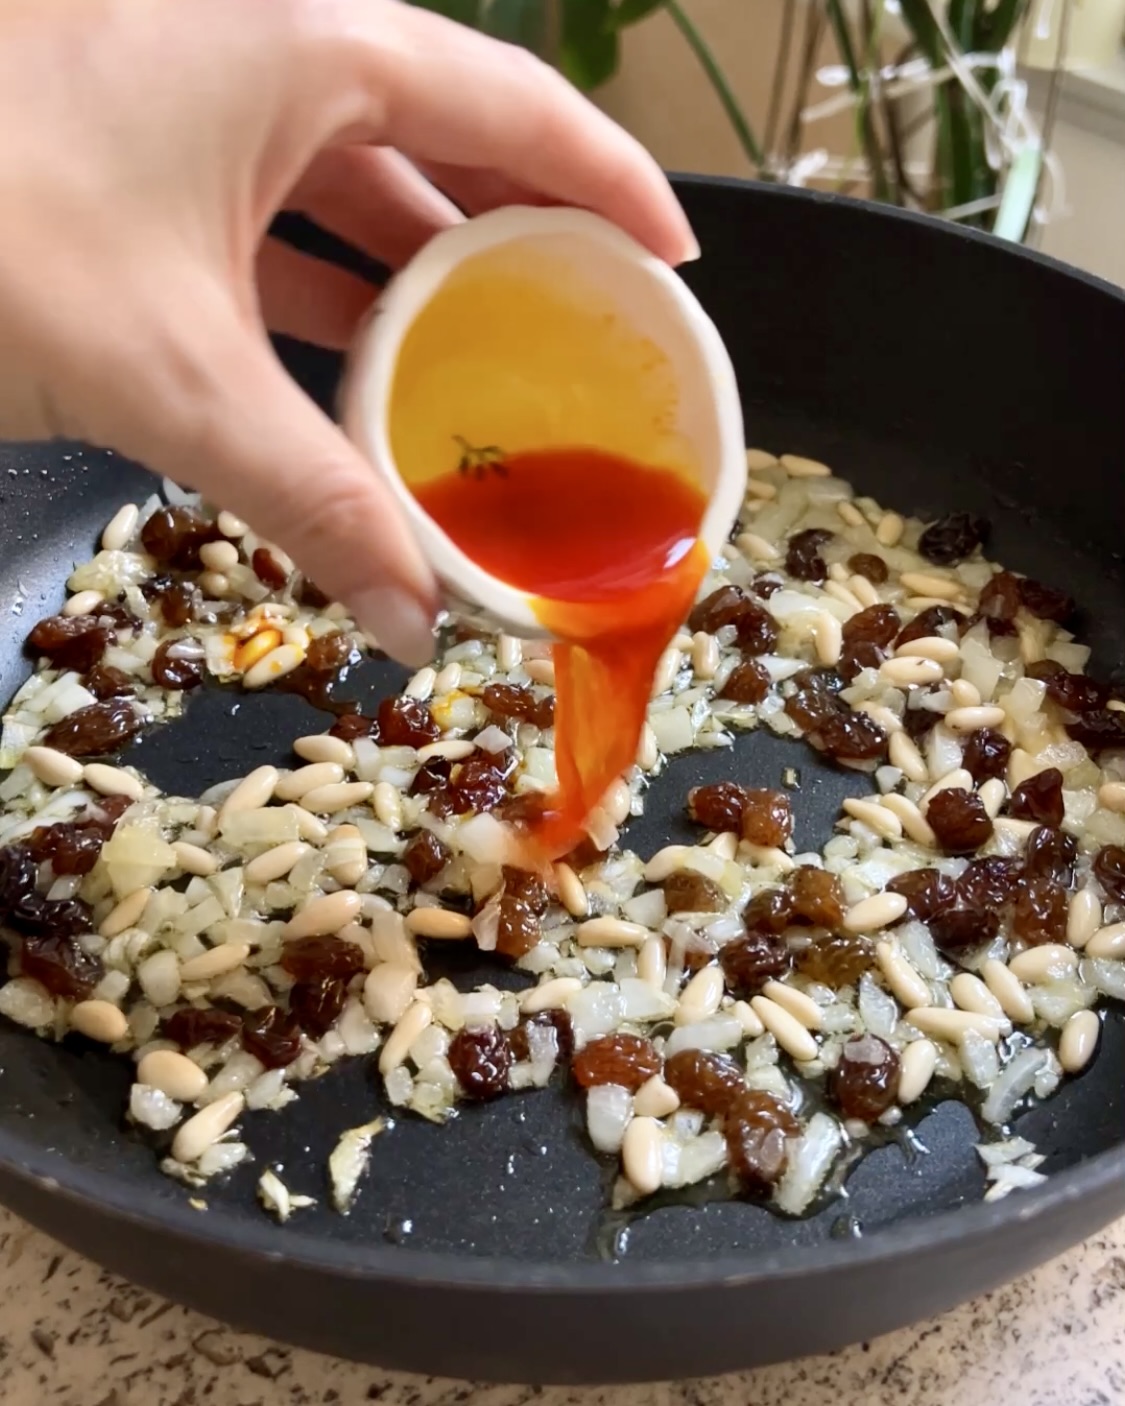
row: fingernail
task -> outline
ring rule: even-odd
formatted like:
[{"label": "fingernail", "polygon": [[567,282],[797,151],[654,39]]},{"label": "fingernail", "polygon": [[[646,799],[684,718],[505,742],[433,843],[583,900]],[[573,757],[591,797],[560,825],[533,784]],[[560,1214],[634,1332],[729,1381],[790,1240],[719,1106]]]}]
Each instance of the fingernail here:
[{"label": "fingernail", "polygon": [[430,661],[434,653],[434,616],[413,596],[399,589],[388,587],[368,590],[351,602],[357,624],[377,640],[381,648],[398,661],[410,667],[420,667]]},{"label": "fingernail", "polygon": [[681,256],[680,263],[694,262],[701,258],[702,252],[701,247],[693,232],[689,232],[685,240],[684,251]]}]

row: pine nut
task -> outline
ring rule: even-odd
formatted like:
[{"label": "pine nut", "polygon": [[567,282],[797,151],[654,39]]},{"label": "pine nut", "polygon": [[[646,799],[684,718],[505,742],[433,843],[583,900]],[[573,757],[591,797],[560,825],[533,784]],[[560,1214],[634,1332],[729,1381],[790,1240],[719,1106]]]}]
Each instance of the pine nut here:
[{"label": "pine nut", "polygon": [[105,598],[101,591],[91,590],[83,590],[69,597],[62,607],[62,615],[68,617],[80,617],[92,614],[103,602]]},{"label": "pine nut", "polygon": [[1073,1013],[1064,1024],[1059,1040],[1058,1051],[1059,1061],[1064,1071],[1071,1074],[1077,1073],[1089,1063],[1095,1053],[1101,1030],[1099,1018],[1093,1010],[1081,1010]]},{"label": "pine nut", "polygon": [[287,875],[301,858],[310,851],[310,845],[299,840],[282,843],[258,855],[244,866],[243,874],[246,882],[256,885],[265,885],[280,879]]},{"label": "pine nut", "polygon": [[521,665],[523,652],[522,641],[516,637],[503,633],[498,636],[496,647],[498,669],[504,673],[510,673]]},{"label": "pine nut", "polygon": [[1098,792],[1098,803],[1103,808],[1118,813],[1125,812],[1125,782],[1108,782],[1101,785]]},{"label": "pine nut", "polygon": [[712,1015],[718,1010],[724,990],[723,970],[717,965],[709,965],[702,968],[691,978],[681,993],[674,1019],[677,1025],[694,1024]]},{"label": "pine nut", "polygon": [[274,793],[277,799],[284,801],[297,801],[310,791],[323,786],[337,784],[343,781],[344,769],[336,762],[319,762],[306,765],[279,777]]},{"label": "pine nut", "polygon": [[178,1129],[172,1145],[172,1157],[183,1164],[196,1161],[231,1128],[243,1111],[245,1104],[244,1095],[236,1090],[223,1095],[197,1112]]},{"label": "pine nut", "polygon": [[181,980],[185,983],[209,980],[232,971],[243,965],[250,953],[250,948],[247,944],[237,943],[229,943],[216,946],[181,963],[180,972]]},{"label": "pine nut", "polygon": [[672,874],[685,867],[685,862],[691,852],[691,847],[684,845],[670,845],[662,848],[647,861],[642,875],[649,884],[660,884]]},{"label": "pine nut", "polygon": [[141,800],[145,792],[143,784],[139,779],[123,769],[101,763],[86,764],[83,770],[83,780],[92,790],[107,796],[122,795],[133,801]]},{"label": "pine nut", "polygon": [[902,1105],[907,1105],[917,1100],[929,1085],[937,1064],[937,1049],[928,1039],[920,1039],[907,1044],[901,1054],[897,1100]]},{"label": "pine nut", "polygon": [[975,685],[965,678],[957,678],[952,681],[950,685],[951,700],[955,708],[976,708],[982,706],[982,698],[979,690]]},{"label": "pine nut", "polygon": [[322,845],[327,841],[328,830],[327,826],[310,812],[298,804],[292,804],[285,808],[293,815],[300,838],[310,844],[317,845]]},{"label": "pine nut", "polygon": [[654,1075],[644,1083],[634,1096],[634,1111],[637,1116],[644,1117],[663,1118],[676,1111],[680,1106],[680,1099],[673,1089],[658,1075]]},{"label": "pine nut", "polygon": [[843,808],[846,813],[887,840],[901,839],[903,831],[901,822],[895,814],[877,801],[851,797],[844,799]]},{"label": "pine nut", "polygon": [[768,469],[776,468],[779,464],[778,457],[760,448],[747,448],[746,453],[747,470],[752,473]]},{"label": "pine nut", "polygon": [[837,513],[847,525],[854,527],[861,527],[865,525],[865,520],[862,514],[850,500],[842,499],[837,502]]},{"label": "pine nut", "polygon": [[471,920],[464,914],[434,906],[415,907],[405,918],[406,930],[417,937],[456,940],[472,937]]},{"label": "pine nut", "polygon": [[239,563],[239,550],[229,541],[224,540],[205,543],[200,547],[198,555],[203,566],[208,570],[221,573],[228,572]]},{"label": "pine nut", "polygon": [[823,665],[833,666],[839,661],[843,646],[842,624],[836,616],[825,611],[818,613],[814,630],[814,645],[818,661]]},{"label": "pine nut", "polygon": [[902,954],[896,951],[889,943],[880,942],[876,949],[879,965],[889,990],[908,1011],[929,1006],[932,1002],[932,994],[927,983]]},{"label": "pine nut", "polygon": [[1091,889],[1083,888],[1073,894],[1069,903],[1066,935],[1068,943],[1077,949],[1083,949],[1102,924],[1103,911],[1101,901]]},{"label": "pine nut", "polygon": [[269,626],[258,630],[235,649],[232,662],[236,670],[243,673],[258,663],[283,643],[280,630]]},{"label": "pine nut", "polygon": [[69,1019],[73,1029],[91,1039],[106,1044],[113,1044],[124,1039],[129,1031],[129,1024],[125,1015],[119,1008],[108,1001],[99,999],[79,1001],[71,1010]]},{"label": "pine nut", "polygon": [[743,532],[737,537],[735,545],[744,556],[759,563],[770,563],[779,559],[780,553],[774,545],[758,534],[751,532]]},{"label": "pine nut", "polygon": [[955,733],[967,734],[986,728],[997,728],[1004,720],[1006,715],[1002,707],[990,706],[969,706],[952,708],[945,714],[944,721],[946,726]]},{"label": "pine nut", "polygon": [[900,542],[905,530],[905,522],[901,515],[892,511],[884,512],[875,530],[876,541],[881,545],[894,548]]},{"label": "pine nut", "polygon": [[263,687],[292,672],[302,663],[305,656],[304,651],[295,644],[283,643],[272,650],[245,672],[242,677],[242,686],[248,690],[255,690]]},{"label": "pine nut", "polygon": [[729,1012],[739,1021],[746,1039],[756,1039],[764,1033],[764,1027],[747,1000],[737,1000],[732,1005]]},{"label": "pine nut", "polygon": [[442,758],[451,762],[463,761],[476,750],[476,743],[467,739],[450,739],[427,744],[417,751],[418,761],[423,764],[435,758]]},{"label": "pine nut", "polygon": [[821,1007],[805,993],[796,988],[772,979],[763,985],[762,994],[783,1008],[809,1030],[819,1030],[823,1028],[823,1013]]},{"label": "pine nut", "polygon": [[642,728],[637,750],[636,764],[642,771],[651,772],[657,765],[659,758],[659,752],[655,733],[649,723],[645,722]]},{"label": "pine nut", "polygon": [[750,498],[766,501],[776,498],[778,491],[775,485],[767,481],[750,478],[746,484],[746,495]]},{"label": "pine nut", "polygon": [[919,806],[924,814],[933,798],[943,790],[952,789],[959,789],[971,792],[974,786],[973,776],[963,768],[956,768],[937,780],[922,797]]},{"label": "pine nut", "polygon": [[311,763],[331,762],[341,767],[344,774],[353,770],[355,763],[354,749],[348,742],[328,734],[312,734],[297,739],[293,745],[294,752],[303,759]]},{"label": "pine nut", "polygon": [[245,522],[232,513],[226,510],[221,510],[216,520],[219,531],[228,538],[240,538],[247,534],[248,528]]},{"label": "pine nut", "polygon": [[979,795],[986,812],[991,819],[995,819],[999,814],[1007,797],[1007,788],[1003,780],[997,777],[993,777],[982,783],[979,789]]},{"label": "pine nut", "polygon": [[373,791],[372,783],[367,782],[342,782],[314,788],[299,799],[298,805],[312,813],[333,814],[360,804],[371,796]]},{"label": "pine nut", "polygon": [[651,934],[644,926],[612,917],[596,917],[580,923],[577,928],[577,938],[580,946],[625,947],[640,947]]},{"label": "pine nut", "polygon": [[639,978],[658,990],[663,990],[667,974],[667,960],[665,942],[661,935],[653,935],[645,939],[637,954],[637,974]]},{"label": "pine nut", "polygon": [[175,841],[172,845],[179,868],[187,873],[205,878],[218,870],[218,861],[215,856],[201,847],[184,841]]},{"label": "pine nut", "polygon": [[414,999],[417,990],[418,976],[417,970],[410,966],[394,962],[385,962],[378,965],[366,975],[363,992],[364,1007],[370,1018],[379,1023],[393,1024],[400,1020]]},{"label": "pine nut", "polygon": [[425,703],[433,694],[437,676],[436,670],[431,666],[427,665],[414,674],[403,690],[405,696]]},{"label": "pine nut", "polygon": [[202,1095],[208,1084],[207,1074],[190,1059],[177,1051],[162,1049],[152,1051],[143,1057],[137,1066],[137,1082],[156,1088],[170,1098],[183,1103],[192,1103]]},{"label": "pine nut", "polygon": [[222,804],[218,814],[218,823],[220,827],[231,814],[264,807],[272,797],[279,778],[279,773],[276,767],[266,765],[256,769],[243,778]]},{"label": "pine nut", "polygon": [[554,880],[559,899],[562,905],[572,917],[583,918],[588,917],[588,899],[584,886],[571,866],[560,861],[554,865]]},{"label": "pine nut", "polygon": [[857,573],[850,578],[847,584],[849,588],[863,607],[866,608],[879,603],[880,597],[874,584],[865,577]]},{"label": "pine nut", "polygon": [[693,673],[700,679],[707,680],[714,678],[719,663],[720,653],[718,642],[714,636],[703,631],[698,631],[693,635],[692,656]]},{"label": "pine nut", "polygon": [[989,958],[982,964],[981,973],[986,985],[1007,1017],[1017,1023],[1028,1024],[1034,1019],[1034,1008],[1024,985],[1005,963],[995,958]]},{"label": "pine nut", "polygon": [[463,672],[463,667],[459,661],[453,661],[442,668],[437,675],[434,688],[435,696],[442,697],[456,690],[460,683]]},{"label": "pine nut", "polygon": [[755,995],[750,1004],[766,1029],[773,1035],[779,1046],[795,1060],[802,1062],[808,1062],[816,1057],[818,1047],[813,1036],[791,1013],[766,996]]},{"label": "pine nut", "polygon": [[682,660],[681,651],[673,645],[668,647],[661,655],[655,671],[651,692],[651,697],[655,698],[671,689],[679,670]]},{"label": "pine nut", "polygon": [[407,1009],[395,1026],[380,1054],[378,1065],[380,1073],[385,1077],[401,1065],[415,1041],[432,1022],[433,1018],[431,1007],[421,1000],[415,1000]]},{"label": "pine nut", "polygon": [[863,607],[861,601],[855,596],[847,585],[837,580],[829,579],[823,584],[824,593],[843,603],[851,613],[859,613]]},{"label": "pine nut", "polygon": [[525,672],[531,681],[542,685],[553,686],[555,682],[555,665],[553,659],[531,659],[525,661],[523,666]]},{"label": "pine nut", "polygon": [[570,998],[583,989],[583,983],[577,978],[562,977],[549,980],[524,992],[520,998],[520,1011],[525,1014],[534,1014],[549,1010],[565,1008]]},{"label": "pine nut", "polygon": [[1029,948],[1008,961],[1009,969],[1019,980],[1033,984],[1056,979],[1070,975],[1077,968],[1078,959],[1072,948],[1060,944],[1046,944],[1037,947]]},{"label": "pine nut", "polygon": [[961,972],[952,978],[949,989],[956,1005],[962,1010],[990,1017],[998,1021],[1005,1021],[1005,1012],[997,999],[984,982],[969,972]]},{"label": "pine nut", "polygon": [[623,1174],[640,1196],[647,1196],[656,1192],[662,1184],[663,1168],[662,1145],[663,1141],[662,1126],[654,1117],[634,1116],[627,1126],[623,1136],[621,1153]]},{"label": "pine nut", "polygon": [[900,577],[900,583],[905,591],[915,594],[933,597],[938,600],[951,601],[961,596],[962,590],[960,583],[952,579],[922,572],[903,572]]},{"label": "pine nut", "polygon": [[375,785],[372,797],[373,808],[379,821],[396,834],[402,827],[403,820],[401,800],[397,788],[387,781],[381,781]]},{"label": "pine nut", "polygon": [[134,891],[118,902],[109,912],[98,927],[99,935],[107,938],[116,936],[137,924],[142,917],[149,900],[156,891],[150,887],[143,887]]},{"label": "pine nut", "polygon": [[913,657],[933,660],[945,665],[959,657],[960,649],[958,642],[939,636],[925,636],[901,644],[895,650],[896,657]]},{"label": "pine nut", "polygon": [[865,701],[857,705],[857,710],[863,712],[887,732],[890,736],[903,731],[903,725],[897,714],[884,705],[869,701]]},{"label": "pine nut", "polygon": [[332,878],[347,888],[354,887],[363,877],[369,866],[367,849],[361,833],[355,825],[343,824],[332,830],[328,837],[328,846],[325,853],[325,868]]},{"label": "pine nut", "polygon": [[822,462],[802,456],[787,453],[780,456],[780,464],[792,478],[820,478],[831,477],[832,472],[830,468]]},{"label": "pine nut", "polygon": [[1008,1026],[1006,1021],[1002,1023],[983,1015],[971,1012],[928,1006],[910,1010],[907,1016],[908,1022],[925,1035],[954,1044],[960,1041],[969,1030],[996,1044]]},{"label": "pine nut", "polygon": [[85,768],[81,762],[55,749],[43,746],[30,746],[24,752],[21,759],[29,768],[37,780],[49,787],[74,786],[82,779]]},{"label": "pine nut", "polygon": [[844,916],[843,925],[846,931],[854,933],[870,933],[896,923],[905,915],[908,905],[907,896],[889,891],[885,891],[861,900],[848,909]]},{"label": "pine nut", "polygon": [[937,839],[933,830],[917,805],[907,797],[898,793],[889,793],[881,799],[882,806],[897,816],[904,833],[918,844],[932,848],[937,848]]},{"label": "pine nut", "polygon": [[282,933],[283,940],[337,934],[341,928],[359,918],[363,904],[362,896],[350,890],[341,890],[334,893],[314,898],[290,919]]},{"label": "pine nut", "polygon": [[133,503],[129,503],[122,506],[113,516],[103,532],[101,540],[102,549],[108,551],[119,551],[124,549],[133,538],[139,518],[139,506]]},{"label": "pine nut", "polygon": [[1090,957],[1119,959],[1125,956],[1125,922],[1118,922],[1099,928],[1090,938],[1086,945],[1085,950]]},{"label": "pine nut", "polygon": [[887,683],[901,687],[921,686],[938,682],[943,676],[943,669],[941,664],[932,659],[914,658],[907,656],[897,656],[882,662],[878,674]]}]

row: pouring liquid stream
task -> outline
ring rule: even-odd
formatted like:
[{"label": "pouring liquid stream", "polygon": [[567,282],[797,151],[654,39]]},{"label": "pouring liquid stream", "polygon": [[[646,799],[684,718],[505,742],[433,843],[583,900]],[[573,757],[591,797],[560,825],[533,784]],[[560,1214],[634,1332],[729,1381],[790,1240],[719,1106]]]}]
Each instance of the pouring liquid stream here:
[{"label": "pouring liquid stream", "polygon": [[707,501],[698,486],[672,470],[652,468],[606,451],[578,446],[522,452],[467,472],[450,472],[414,490],[421,505],[462,550],[491,574],[533,595],[535,614],[558,642],[553,647],[556,676],[555,750],[559,789],[530,824],[530,837],[538,859],[551,859],[567,852],[583,837],[584,824],[610,787],[634,762],[657,662],[690,607],[708,565],[708,553],[697,536]]}]

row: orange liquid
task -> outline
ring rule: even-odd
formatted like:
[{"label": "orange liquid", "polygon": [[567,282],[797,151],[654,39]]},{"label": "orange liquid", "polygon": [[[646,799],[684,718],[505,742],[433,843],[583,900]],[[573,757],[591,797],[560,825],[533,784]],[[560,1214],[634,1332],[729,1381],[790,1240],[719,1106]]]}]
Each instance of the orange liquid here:
[{"label": "orange liquid", "polygon": [[568,851],[582,838],[584,823],[612,783],[634,763],[657,661],[690,607],[708,565],[707,552],[697,537],[707,501],[698,486],[673,470],[649,467],[604,450],[577,447],[518,451],[480,473],[447,473],[411,488],[423,508],[466,554],[492,575],[536,597],[535,613],[556,639],[556,761],[559,789],[530,830],[536,850],[548,860]]}]

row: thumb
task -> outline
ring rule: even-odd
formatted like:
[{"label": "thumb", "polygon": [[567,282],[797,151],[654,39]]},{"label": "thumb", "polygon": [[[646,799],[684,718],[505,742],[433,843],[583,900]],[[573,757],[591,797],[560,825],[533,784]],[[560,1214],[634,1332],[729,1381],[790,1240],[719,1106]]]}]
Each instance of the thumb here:
[{"label": "thumb", "polygon": [[264,338],[239,328],[222,363],[222,378],[208,378],[212,392],[191,436],[167,437],[147,455],[147,462],[251,523],[255,531],[278,543],[321,589],[350,608],[358,625],[399,661],[415,668],[433,657],[433,623],[440,604],[436,582],[391,494],[362,455],[291,379]]}]

